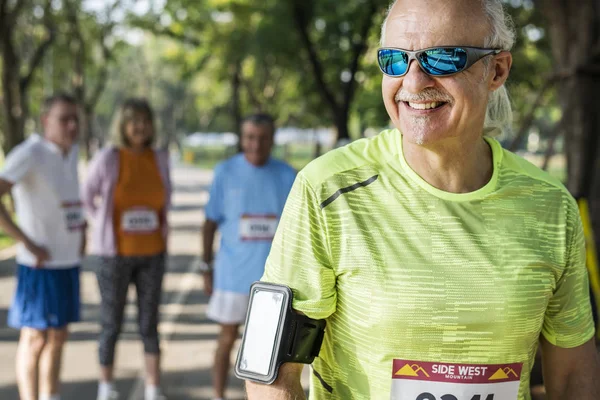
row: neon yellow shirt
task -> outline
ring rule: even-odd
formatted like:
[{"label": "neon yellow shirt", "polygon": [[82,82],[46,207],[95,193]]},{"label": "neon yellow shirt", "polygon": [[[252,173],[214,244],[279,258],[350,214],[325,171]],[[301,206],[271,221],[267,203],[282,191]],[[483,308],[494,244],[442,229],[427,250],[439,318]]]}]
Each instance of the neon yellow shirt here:
[{"label": "neon yellow shirt", "polygon": [[327,319],[326,335],[319,357],[314,361],[310,399],[390,399],[394,359],[415,360],[432,363],[497,364],[522,363],[518,400],[529,399],[529,377],[540,334],[554,345],[567,348],[586,343],[594,334],[585,261],[584,239],[576,203],[562,184],[528,162],[503,149],[497,141],[486,138],[493,152],[493,176],[485,186],[474,192],[463,194],[448,193],[432,187],[409,168],[402,153],[402,136],[397,130],[388,130],[371,139],[364,139],[328,153],[311,163],[298,175],[282,216],[262,280],[289,285],[294,291],[293,307],[315,319]]}]

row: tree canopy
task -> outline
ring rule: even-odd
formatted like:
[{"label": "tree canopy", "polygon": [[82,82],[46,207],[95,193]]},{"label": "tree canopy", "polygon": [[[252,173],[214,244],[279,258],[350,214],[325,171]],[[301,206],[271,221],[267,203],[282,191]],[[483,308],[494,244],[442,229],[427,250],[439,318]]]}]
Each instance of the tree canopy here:
[{"label": "tree canopy", "polygon": [[[135,2],[111,0],[103,7],[91,7],[86,0],[45,1],[18,1],[2,0],[3,18],[18,27],[10,37],[21,76],[29,73],[31,84],[23,91],[27,116],[37,116],[41,97],[53,91],[66,90],[75,92],[86,105],[91,120],[85,135],[102,140],[108,130],[111,117],[118,103],[128,96],[147,96],[156,109],[162,130],[169,139],[197,131],[236,131],[241,117],[249,112],[266,111],[275,114],[279,126],[331,127],[342,137],[360,137],[369,128],[377,130],[388,125],[388,118],[381,101],[380,88],[381,75],[376,65],[375,54],[379,41],[379,31],[389,0],[355,0],[344,2],[329,0],[254,1],[250,0],[167,0],[159,7],[140,7]],[[518,40],[513,53],[515,60],[509,84],[516,113],[515,132],[525,122],[527,134],[532,128],[547,135],[560,116],[555,88],[547,82],[553,71],[549,39],[540,10],[530,1],[513,0],[505,3],[517,26]],[[49,37],[53,36],[35,68],[26,69],[36,49]],[[9,140],[6,111],[1,119],[4,142]],[[3,103],[7,102],[7,85],[3,84]],[[7,60],[7,46],[2,46],[3,60]],[[30,124],[22,129],[29,132],[35,124]]]}]

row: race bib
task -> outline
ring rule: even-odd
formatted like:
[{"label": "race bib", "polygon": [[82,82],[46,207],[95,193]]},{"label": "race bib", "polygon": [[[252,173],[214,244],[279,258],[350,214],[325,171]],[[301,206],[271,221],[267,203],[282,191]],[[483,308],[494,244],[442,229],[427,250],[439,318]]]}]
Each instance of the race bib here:
[{"label": "race bib", "polygon": [[135,234],[143,234],[152,233],[158,230],[160,225],[159,220],[158,213],[153,210],[145,208],[134,208],[123,212],[121,219],[121,228],[124,233]]},{"label": "race bib", "polygon": [[78,230],[82,229],[85,225],[85,220],[82,206],[82,202],[66,202],[62,204],[63,219],[64,218],[67,230],[71,231]]},{"label": "race bib", "polygon": [[277,215],[255,215],[245,214],[241,216],[240,225],[240,238],[244,241],[271,241],[274,237],[279,219]]},{"label": "race bib", "polygon": [[522,363],[485,365],[437,363],[393,359],[391,400],[516,400],[518,395],[522,367]]}]

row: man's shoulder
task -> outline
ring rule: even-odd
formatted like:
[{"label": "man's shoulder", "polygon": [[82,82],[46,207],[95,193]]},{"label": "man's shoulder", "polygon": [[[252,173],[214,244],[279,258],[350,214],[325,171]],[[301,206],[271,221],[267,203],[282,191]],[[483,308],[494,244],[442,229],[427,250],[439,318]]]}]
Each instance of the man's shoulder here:
[{"label": "man's shoulder", "polygon": [[557,200],[553,204],[565,206],[563,210],[573,218],[578,212],[578,206],[576,201],[570,192],[561,181],[535,165],[526,159],[518,155],[507,150],[503,149],[503,160],[502,165],[504,178],[502,186],[516,186],[525,190],[529,193],[535,193],[529,197],[534,201],[540,197]]},{"label": "man's shoulder", "polygon": [[44,147],[41,136],[37,134],[32,134],[26,139],[20,143],[12,149],[11,153],[35,153],[41,151],[43,151]]},{"label": "man's shoulder", "polygon": [[27,165],[38,165],[43,158],[46,149],[43,144],[41,137],[36,134],[34,134],[13,148],[7,155],[3,170],[10,169],[11,167]]},{"label": "man's shoulder", "polygon": [[32,134],[25,140],[13,148],[6,157],[0,176],[3,179],[16,184],[28,175],[40,175],[45,176],[56,173],[52,163],[46,163],[47,158],[51,153],[45,143],[43,138],[37,134]]},{"label": "man's shoulder", "polygon": [[526,159],[508,150],[503,149],[503,167],[514,175],[528,178],[541,185],[546,186],[550,189],[566,194],[570,194],[562,182],[558,179]]},{"label": "man's shoulder", "polygon": [[242,152],[235,155],[220,162],[216,164],[213,170],[213,182],[235,181],[241,179],[241,174],[243,174],[244,168],[244,161]]},{"label": "man's shoulder", "polygon": [[376,167],[383,164],[389,159],[399,155],[397,144],[401,134],[395,129],[383,130],[380,134],[370,138],[365,138],[357,140],[347,145],[330,151],[309,163],[304,169],[300,171],[300,175],[314,187],[319,187],[322,183],[335,176],[343,174],[363,167],[370,166]]},{"label": "man's shoulder", "polygon": [[284,161],[279,159],[273,158],[271,158],[270,162],[274,169],[279,173],[286,175],[295,175],[296,171],[291,165]]},{"label": "man's shoulder", "polygon": [[229,173],[237,171],[237,167],[241,161],[242,153],[237,154],[220,162],[215,165],[214,170],[215,177],[224,173],[229,172]]}]

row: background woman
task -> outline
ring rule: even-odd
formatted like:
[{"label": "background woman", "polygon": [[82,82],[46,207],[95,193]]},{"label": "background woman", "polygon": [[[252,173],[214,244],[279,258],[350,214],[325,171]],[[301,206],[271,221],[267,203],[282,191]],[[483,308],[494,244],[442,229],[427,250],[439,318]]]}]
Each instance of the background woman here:
[{"label": "background woman", "polygon": [[113,125],[113,145],[100,151],[93,159],[83,189],[82,199],[89,215],[93,218],[91,248],[93,254],[101,255],[101,262],[97,272],[97,276],[101,297],[101,331],[99,339],[99,359],[101,370],[98,394],[98,400],[106,400],[119,398],[113,383],[113,368],[116,342],[120,333],[129,284],[134,283],[137,293],[139,330],[144,344],[146,379],[145,400],[165,399],[160,390],[160,355],[158,331],[158,312],[166,258],[168,225],[166,216],[170,201],[171,189],[167,152],[153,150],[155,131],[152,109],[145,99],[128,99],[122,104],[115,117]]}]

